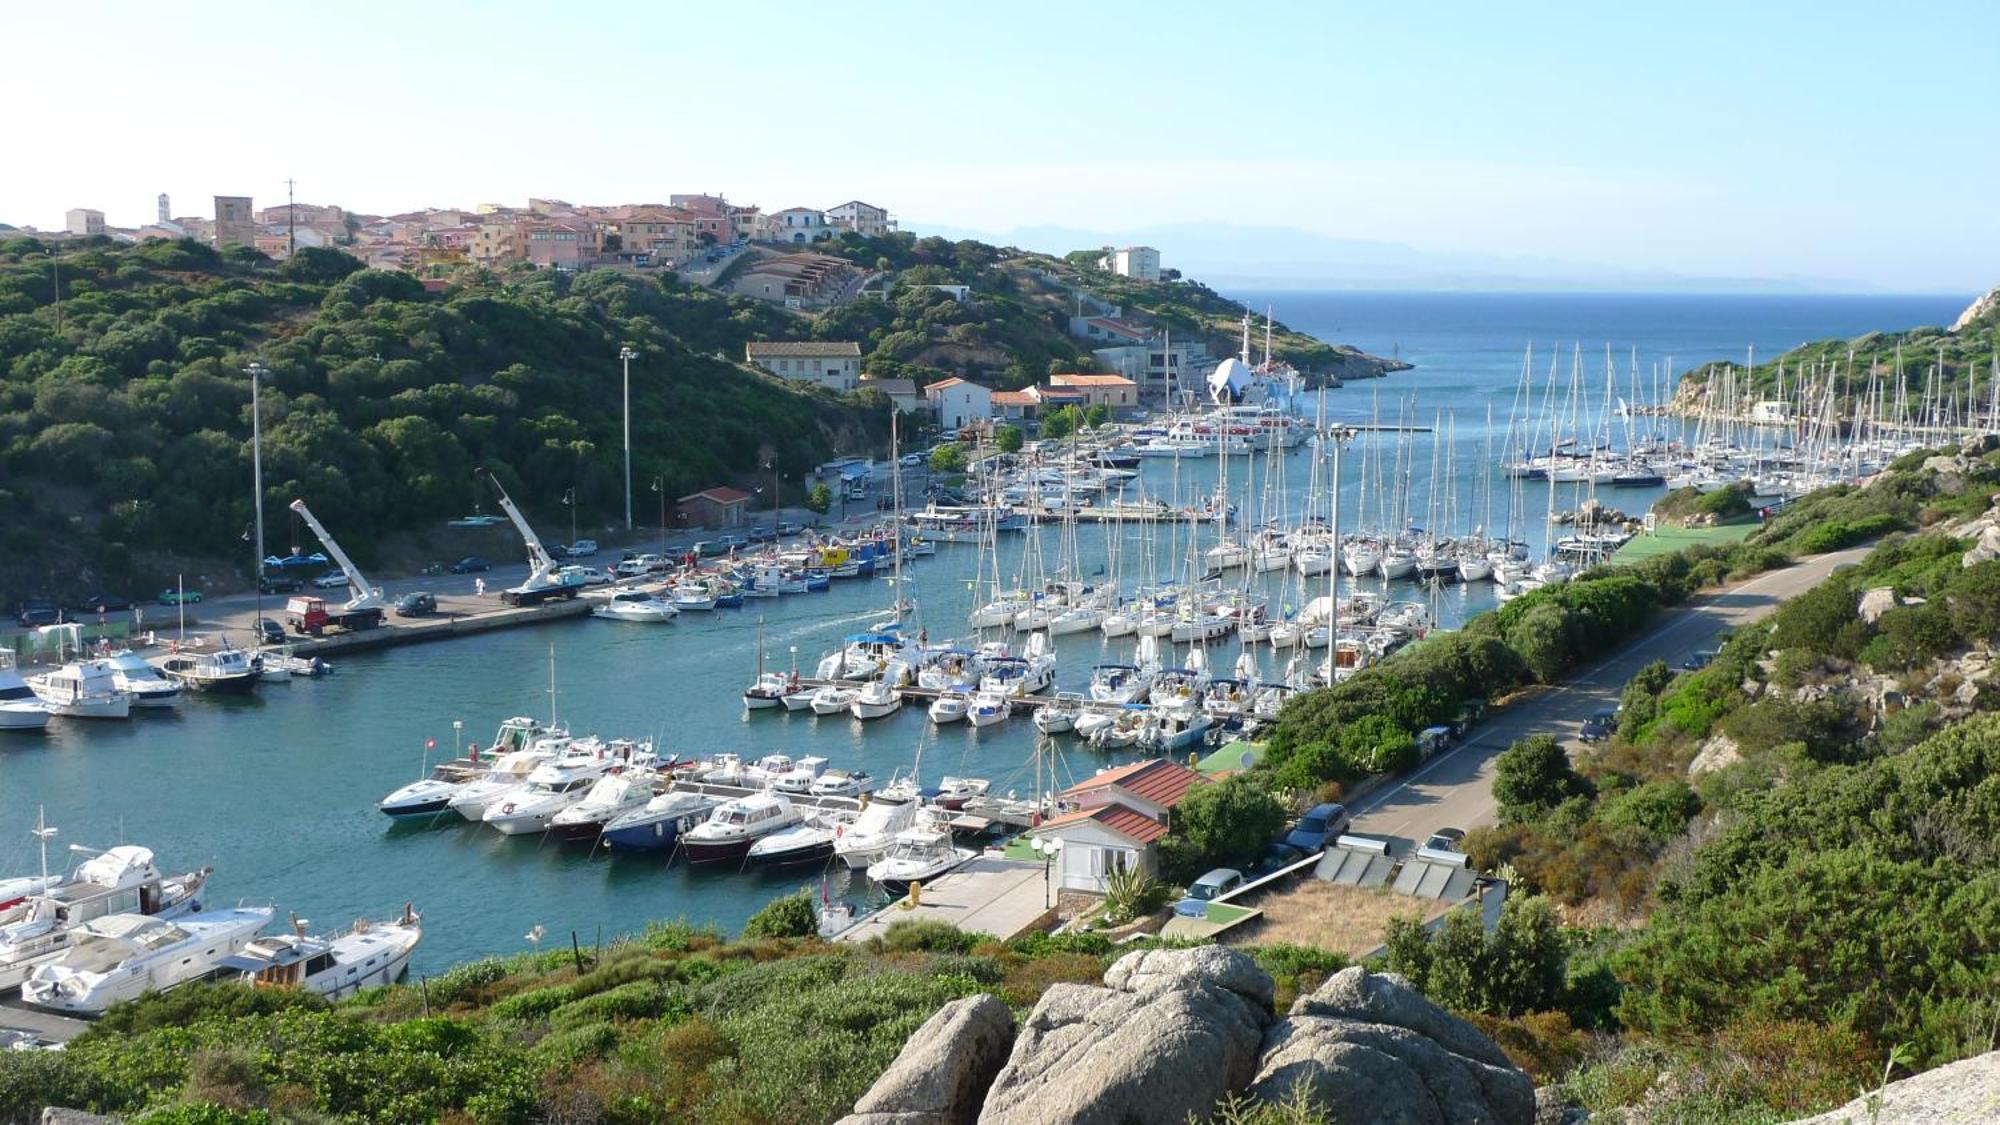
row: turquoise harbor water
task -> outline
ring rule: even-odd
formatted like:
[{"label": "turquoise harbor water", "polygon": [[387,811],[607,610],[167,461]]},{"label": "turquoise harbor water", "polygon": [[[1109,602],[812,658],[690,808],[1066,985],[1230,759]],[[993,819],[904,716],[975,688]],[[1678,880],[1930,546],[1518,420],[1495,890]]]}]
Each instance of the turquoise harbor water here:
[{"label": "turquoise harbor water", "polygon": [[[453,819],[433,827],[392,826],[373,806],[384,793],[417,775],[426,738],[450,751],[458,719],[465,739],[486,743],[503,717],[555,712],[578,733],[650,736],[677,753],[813,753],[884,776],[909,766],[923,740],[925,776],[960,772],[993,778],[996,790],[1029,790],[1033,729],[1023,718],[979,732],[961,725],[935,733],[919,707],[875,723],[767,712],[745,717],[737,695],[755,674],[757,617],[763,615],[771,662],[812,664],[844,634],[879,618],[888,598],[883,583],[842,582],[829,593],[788,597],[654,627],[585,619],[350,657],[330,679],[269,686],[249,700],[188,699],[176,714],[144,715],[126,724],[53,723],[47,737],[0,737],[0,876],[31,871],[36,861],[27,829],[44,804],[64,843],[146,843],[168,870],[213,863],[210,902],[271,902],[329,928],[416,902],[429,924],[415,967],[429,973],[465,957],[518,951],[538,923],[553,941],[640,929],[648,919],[682,917],[734,929],[766,900],[819,877],[709,872],[534,838],[509,838]],[[1740,359],[1747,344],[1765,356],[1804,339],[1951,319],[1963,302],[1956,298],[1757,298],[1240,293],[1303,330],[1416,361],[1417,370],[1331,392],[1331,412],[1355,420],[1414,395],[1414,420],[1453,410],[1459,443],[1449,490],[1430,474],[1432,437],[1411,438],[1412,510],[1421,523],[1432,493],[1457,496],[1461,526],[1479,518],[1487,404],[1503,428],[1524,345],[1582,344],[1587,369],[1600,373],[1606,342],[1622,364],[1636,344],[1642,369],[1671,353],[1680,367],[1705,358]],[[914,566],[922,625],[934,640],[963,633],[976,550],[948,544]],[[1079,687],[1092,663],[1131,651],[1088,634],[1058,639],[1062,687]],[[1370,437],[1347,454],[1344,526],[1356,526],[1363,446],[1389,454],[1396,439]],[[1439,594],[1435,609],[1447,623],[1487,605],[1484,585]],[[1302,448],[1285,459],[1285,489],[1295,516],[1306,491],[1311,453]],[[1081,528],[1077,547],[1086,573],[1104,562],[1106,531]],[[1183,564],[1184,549],[1161,534],[1150,557],[1163,578]],[[1185,491],[1212,489],[1216,464],[1183,463],[1178,476]],[[1524,491],[1521,530],[1536,538],[1547,494]],[[1147,546],[1133,537],[1122,550],[1128,584],[1146,572]],[[1143,472],[1150,492],[1171,493],[1175,468],[1150,461]],[[1109,759],[1069,748],[1062,769],[1080,777]],[[1003,547],[1003,573],[1012,575],[1025,542],[1016,536]],[[1235,660],[1237,644],[1226,639],[1211,651],[1219,670]],[[1631,511],[1655,494],[1625,492],[1605,498]],[[1495,493],[1496,525],[1506,507],[1503,487]],[[1058,546],[1051,532],[1043,549],[1053,566]],[[547,694],[552,650],[558,695]]]}]

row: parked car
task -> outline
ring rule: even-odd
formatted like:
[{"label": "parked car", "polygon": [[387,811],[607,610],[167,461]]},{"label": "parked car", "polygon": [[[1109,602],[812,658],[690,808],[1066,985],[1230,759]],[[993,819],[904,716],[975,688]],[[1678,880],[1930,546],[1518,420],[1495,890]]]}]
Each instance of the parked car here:
[{"label": "parked car", "polygon": [[922,453],[911,453],[902,456],[900,460],[901,464],[905,467],[915,467],[923,465],[927,459]]},{"label": "parked car", "polygon": [[394,611],[397,617],[423,617],[437,613],[437,601],[433,594],[426,592],[412,592],[402,596],[394,603]]},{"label": "parked car", "polygon": [[779,522],[776,528],[777,535],[782,537],[799,535],[803,533],[804,529],[801,525],[794,522]]},{"label": "parked car", "polygon": [[856,501],[865,500],[867,496],[866,486],[860,483],[856,483],[850,487],[846,494],[846,499]]},{"label": "parked car", "polygon": [[160,592],[157,596],[156,600],[160,605],[169,606],[192,604],[197,604],[203,601],[203,591],[196,589],[184,589],[170,588]]},{"label": "parked car", "polygon": [[1283,843],[1297,849],[1303,854],[1323,850],[1348,829],[1351,818],[1345,807],[1335,802],[1315,806],[1304,814],[1285,837]]},{"label": "parked car", "polygon": [[1173,907],[1174,914],[1189,917],[1200,917],[1205,916],[1209,902],[1243,885],[1245,878],[1240,871],[1230,868],[1218,868],[1205,873],[1189,886],[1187,894]]},{"label": "parked car", "polygon": [[775,541],[777,534],[773,528],[766,526],[758,526],[750,529],[747,536],[749,543],[756,544],[769,543]]},{"label": "parked car", "polygon": [[1699,671],[1705,668],[1712,662],[1716,655],[1714,650],[1702,649],[1690,654],[1682,663],[1681,667],[1683,671],[1692,672]]},{"label": "parked car", "polygon": [[267,594],[286,594],[298,592],[303,589],[303,581],[295,576],[280,574],[268,574],[261,577],[258,584],[259,592]]},{"label": "parked car", "polygon": [[21,604],[16,616],[17,623],[24,628],[55,624],[60,621],[61,611],[55,602],[44,599],[28,599]]},{"label": "parked car", "polygon": [[578,558],[594,556],[599,550],[599,544],[593,539],[585,538],[568,545],[567,552],[570,557]]},{"label": "parked car", "polygon": [[1274,842],[1267,847],[1257,860],[1250,865],[1247,878],[1253,880],[1265,877],[1293,864],[1304,858],[1306,853],[1288,843]]},{"label": "parked car", "polygon": [[613,566],[612,573],[615,577],[623,578],[638,577],[648,573],[650,569],[649,556],[642,555],[623,560]]},{"label": "parked car", "polygon": [[277,621],[268,618],[258,617],[254,623],[254,630],[260,643],[268,645],[280,645],[286,643],[286,633],[284,627]]},{"label": "parked car", "polygon": [[544,548],[551,558],[557,561],[564,561],[570,557],[569,549],[561,544],[545,544]]},{"label": "parked car", "polygon": [[134,604],[132,599],[118,595],[106,593],[96,593],[79,600],[74,607],[78,614],[98,614],[130,610]]},{"label": "parked car", "polygon": [[481,556],[468,556],[462,558],[452,565],[450,569],[453,574],[469,574],[490,571],[492,564]]},{"label": "parked car", "polygon": [[750,544],[742,535],[723,535],[719,541],[720,549],[718,553],[725,554],[731,551],[742,549]]},{"label": "parked car", "polygon": [[1442,827],[1433,832],[1422,846],[1422,850],[1463,854],[1462,843],[1466,834],[1464,830],[1456,827]]},{"label": "parked car", "polygon": [[1589,716],[1582,725],[1579,738],[1586,743],[1594,743],[1607,740],[1616,729],[1617,721],[1616,712],[1609,710],[1600,710]]},{"label": "parked car", "polygon": [[349,580],[343,572],[334,571],[319,575],[312,579],[312,587],[323,589],[333,589],[349,586]]}]

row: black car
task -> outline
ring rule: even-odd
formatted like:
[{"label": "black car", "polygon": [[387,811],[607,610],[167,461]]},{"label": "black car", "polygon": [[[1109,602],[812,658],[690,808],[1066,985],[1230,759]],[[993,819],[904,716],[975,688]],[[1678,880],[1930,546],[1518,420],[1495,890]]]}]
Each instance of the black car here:
[{"label": "black car", "polygon": [[1592,714],[1583,722],[1580,734],[1581,740],[1587,743],[1599,742],[1608,739],[1617,728],[1617,714],[1610,710],[1602,710]]},{"label": "black car", "polygon": [[96,593],[79,600],[75,606],[76,613],[85,614],[99,614],[133,609],[134,602],[129,598],[107,593]]},{"label": "black car", "polygon": [[1716,653],[1712,650],[1699,650],[1693,653],[1682,662],[1681,669],[1688,672],[1695,672],[1706,668],[1715,659]]},{"label": "black car", "polygon": [[395,602],[394,611],[397,617],[421,617],[437,613],[437,603],[433,594],[426,592],[413,592],[404,595]]},{"label": "black car", "polygon": [[59,623],[61,612],[55,602],[44,599],[30,599],[23,602],[16,616],[17,623],[23,627],[33,627]]},{"label": "black car", "polygon": [[253,625],[258,639],[261,643],[269,645],[279,645],[285,643],[286,635],[283,626],[273,619],[258,617]]},{"label": "black car", "polygon": [[258,584],[259,592],[266,594],[294,593],[301,591],[304,585],[303,580],[294,576],[279,574],[261,576]]},{"label": "black car", "polygon": [[1305,853],[1297,848],[1282,842],[1270,844],[1256,861],[1251,864],[1247,871],[1248,877],[1253,880],[1272,874],[1304,858]]},{"label": "black car", "polygon": [[452,574],[468,574],[489,571],[492,567],[490,561],[478,556],[467,556],[453,564],[450,569]]}]

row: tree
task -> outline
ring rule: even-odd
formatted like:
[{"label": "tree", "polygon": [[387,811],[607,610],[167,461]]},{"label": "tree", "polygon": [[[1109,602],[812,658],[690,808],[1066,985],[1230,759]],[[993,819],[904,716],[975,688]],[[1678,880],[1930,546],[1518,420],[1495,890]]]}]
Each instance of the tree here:
[{"label": "tree", "polygon": [[1538,680],[1544,683],[1553,682],[1572,662],[1568,636],[1569,626],[1569,612],[1552,601],[1544,601],[1531,607],[1506,630],[1506,640]]},{"label": "tree", "polygon": [[810,892],[802,891],[773,901],[752,915],[746,924],[743,933],[743,938],[788,938],[809,937],[818,933],[818,920]]},{"label": "tree", "polygon": [[1043,438],[1052,439],[1060,439],[1068,436],[1076,430],[1077,414],[1073,407],[1065,406],[1044,416],[1041,421],[1040,433]]},{"label": "tree", "polygon": [[1238,775],[1220,782],[1193,787],[1173,811],[1172,832],[1184,846],[1177,857],[1183,866],[1175,875],[1187,879],[1214,865],[1240,860],[1256,853],[1284,827],[1286,808],[1260,784],[1247,775]]},{"label": "tree", "polygon": [[364,263],[350,255],[335,249],[308,246],[301,248],[280,266],[279,273],[287,279],[315,284],[330,284],[364,268]]},{"label": "tree", "polygon": [[1493,792],[1504,821],[1517,822],[1536,819],[1572,796],[1585,795],[1590,791],[1590,784],[1575,772],[1564,750],[1550,734],[1535,734],[1514,742],[1497,759]]},{"label": "tree", "polygon": [[999,427],[994,436],[994,444],[1001,452],[1011,454],[1018,453],[1024,445],[1024,435],[1020,427],[1009,424]]},{"label": "tree", "polygon": [[1103,403],[1097,403],[1090,406],[1084,413],[1084,423],[1087,428],[1095,430],[1105,425],[1109,419],[1109,407]]},{"label": "tree", "polygon": [[953,442],[940,445],[932,453],[929,459],[929,468],[932,472],[942,474],[962,473],[966,468],[967,458],[965,447],[961,444]]},{"label": "tree", "polygon": [[819,515],[825,515],[831,507],[833,499],[831,491],[825,483],[821,482],[813,485],[808,494],[806,505],[810,510]]}]

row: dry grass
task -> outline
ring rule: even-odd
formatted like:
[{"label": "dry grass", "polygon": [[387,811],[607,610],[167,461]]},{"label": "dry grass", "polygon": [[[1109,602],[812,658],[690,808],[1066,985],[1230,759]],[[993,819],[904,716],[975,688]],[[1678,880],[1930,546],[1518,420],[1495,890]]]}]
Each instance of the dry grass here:
[{"label": "dry grass", "polygon": [[1421,914],[1426,906],[1442,911],[1440,906],[1385,889],[1367,890],[1308,879],[1290,890],[1260,898],[1256,904],[1265,914],[1253,933],[1247,936],[1246,944],[1292,943],[1342,953],[1357,960],[1379,947],[1390,918]]}]

